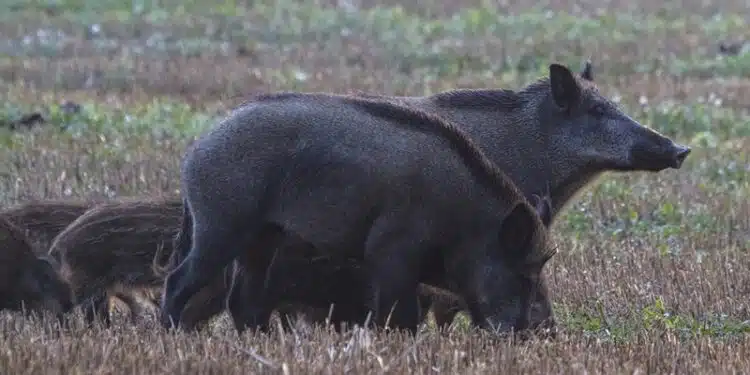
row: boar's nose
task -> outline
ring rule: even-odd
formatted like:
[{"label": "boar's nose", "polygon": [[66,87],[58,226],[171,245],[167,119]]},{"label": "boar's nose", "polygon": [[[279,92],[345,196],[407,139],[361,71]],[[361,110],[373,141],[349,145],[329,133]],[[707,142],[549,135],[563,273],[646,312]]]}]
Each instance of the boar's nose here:
[{"label": "boar's nose", "polygon": [[690,154],[691,150],[689,147],[680,145],[676,145],[675,149],[675,153],[673,167],[675,169],[679,169],[689,154]]}]

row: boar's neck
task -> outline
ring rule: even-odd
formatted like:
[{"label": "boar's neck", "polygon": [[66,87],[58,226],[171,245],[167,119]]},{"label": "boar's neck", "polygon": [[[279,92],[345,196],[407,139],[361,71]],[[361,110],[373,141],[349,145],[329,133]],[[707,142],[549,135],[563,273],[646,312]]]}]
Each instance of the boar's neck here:
[{"label": "boar's neck", "polygon": [[521,190],[527,199],[531,199],[533,194],[544,194],[549,183],[554,218],[578,192],[603,172],[601,168],[587,164],[577,163],[575,155],[558,155],[548,152],[547,137],[539,131],[541,127],[535,122],[536,114],[526,112],[521,109],[515,110],[494,110],[486,108],[453,108],[445,106],[437,106],[430,102],[429,97],[409,99],[400,98],[403,104],[410,104],[440,115],[460,126],[500,169],[506,173]]}]

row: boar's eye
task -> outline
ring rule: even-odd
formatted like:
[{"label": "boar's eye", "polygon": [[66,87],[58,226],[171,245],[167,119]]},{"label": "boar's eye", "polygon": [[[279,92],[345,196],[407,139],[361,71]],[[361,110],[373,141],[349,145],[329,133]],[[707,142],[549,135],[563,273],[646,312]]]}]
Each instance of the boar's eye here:
[{"label": "boar's eye", "polygon": [[600,117],[605,115],[607,110],[607,109],[605,105],[600,103],[597,103],[590,107],[589,112],[591,115],[598,116]]}]

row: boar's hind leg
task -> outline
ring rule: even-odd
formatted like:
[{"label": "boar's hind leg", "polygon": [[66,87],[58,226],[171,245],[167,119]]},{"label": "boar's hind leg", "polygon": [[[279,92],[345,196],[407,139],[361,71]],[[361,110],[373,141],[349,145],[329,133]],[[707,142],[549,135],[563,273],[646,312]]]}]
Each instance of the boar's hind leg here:
[{"label": "boar's hind leg", "polygon": [[188,301],[198,292],[209,284],[214,278],[218,277],[224,268],[235,258],[241,254],[241,250],[248,248],[247,244],[252,235],[242,230],[252,228],[252,226],[243,227],[239,225],[231,225],[238,221],[227,223],[200,223],[196,221],[194,226],[198,232],[193,234],[193,240],[191,250],[181,263],[169,273],[165,279],[161,317],[161,323],[166,328],[179,324],[181,315]]},{"label": "boar's hind leg", "polygon": [[269,327],[268,323],[272,312],[272,307],[267,301],[267,297],[264,289],[262,285],[265,273],[256,269],[254,271],[248,263],[242,260],[238,260],[236,266],[233,282],[227,300],[227,308],[232,318],[236,330],[240,334],[249,328],[251,329],[258,328],[262,331],[266,331]]}]

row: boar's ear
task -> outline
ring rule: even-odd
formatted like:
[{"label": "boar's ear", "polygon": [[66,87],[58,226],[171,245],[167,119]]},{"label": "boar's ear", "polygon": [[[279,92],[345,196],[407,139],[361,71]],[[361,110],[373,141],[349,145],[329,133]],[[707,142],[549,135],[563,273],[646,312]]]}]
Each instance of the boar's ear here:
[{"label": "boar's ear", "polygon": [[499,236],[500,244],[505,250],[508,257],[515,262],[523,262],[530,250],[533,242],[536,228],[536,224],[532,207],[527,202],[519,201],[514,206],[506,217],[501,225]]},{"label": "boar's ear", "polygon": [[585,62],[582,70],[580,74],[581,78],[588,81],[593,82],[594,78],[593,77],[593,69],[592,64],[590,59]]},{"label": "boar's ear", "polygon": [[547,227],[549,226],[552,220],[552,210],[551,203],[550,199],[546,196],[543,198],[535,194],[534,196],[535,200],[535,207],[538,214],[543,224]]},{"label": "boar's ear", "polygon": [[550,87],[553,99],[556,105],[563,111],[568,111],[580,101],[581,90],[572,72],[566,67],[562,65],[552,63],[549,68],[549,75]]}]

